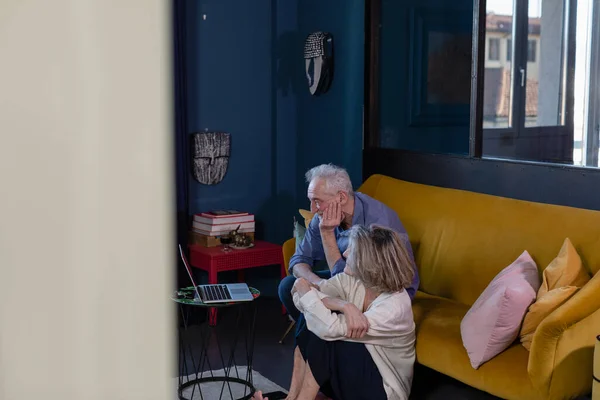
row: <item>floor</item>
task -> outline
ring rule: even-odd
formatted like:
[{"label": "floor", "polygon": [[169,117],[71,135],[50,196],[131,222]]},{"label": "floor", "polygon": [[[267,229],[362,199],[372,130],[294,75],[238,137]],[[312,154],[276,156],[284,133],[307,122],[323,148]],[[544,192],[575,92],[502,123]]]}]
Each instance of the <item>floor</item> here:
[{"label": "floor", "polygon": [[[253,368],[270,380],[287,389],[289,385],[292,369],[293,337],[291,333],[283,344],[278,344],[279,339],[289,324],[287,317],[282,315],[279,301],[274,298],[261,298],[255,301],[257,309],[256,326],[256,332],[253,361]],[[463,400],[489,400],[498,398],[477,390],[422,366],[416,366],[413,388],[411,399],[428,400],[446,400],[450,399]],[[219,322],[214,334],[210,337],[208,346],[212,369],[222,369],[218,350],[220,345],[226,363],[230,347],[226,343],[231,343],[236,336],[234,326],[237,315],[235,308],[219,310]],[[183,340],[192,350],[197,355],[202,345],[201,337],[203,332],[199,324],[203,319],[203,312],[195,312],[190,317],[191,326],[181,335]],[[235,354],[235,361],[240,365],[246,365],[243,335],[239,338]],[[188,372],[192,367],[192,361],[188,358]],[[251,315],[249,309],[243,316]]]}]

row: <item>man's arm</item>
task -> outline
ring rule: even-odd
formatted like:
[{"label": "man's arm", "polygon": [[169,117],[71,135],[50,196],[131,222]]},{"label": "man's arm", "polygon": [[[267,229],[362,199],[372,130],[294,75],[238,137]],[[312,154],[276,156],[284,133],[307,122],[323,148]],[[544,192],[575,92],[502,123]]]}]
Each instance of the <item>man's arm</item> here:
[{"label": "man's arm", "polygon": [[305,263],[298,263],[293,266],[292,273],[297,278],[304,278],[309,282],[313,284],[318,285],[322,279],[317,275],[313,272],[311,266]]},{"label": "man's arm", "polygon": [[[334,231],[321,231],[321,236],[326,260],[329,268],[332,274],[342,272],[345,266],[345,261],[343,258],[338,246]],[[340,263],[344,264],[343,265],[340,270]]]},{"label": "man's arm", "polygon": [[289,269],[290,273],[297,278],[303,278],[314,284],[318,284],[322,279],[317,275],[312,272],[312,267],[315,261],[324,259],[324,253],[318,226],[319,224],[318,218],[314,218],[306,229],[305,237],[302,242],[297,246],[297,250],[290,260]]}]

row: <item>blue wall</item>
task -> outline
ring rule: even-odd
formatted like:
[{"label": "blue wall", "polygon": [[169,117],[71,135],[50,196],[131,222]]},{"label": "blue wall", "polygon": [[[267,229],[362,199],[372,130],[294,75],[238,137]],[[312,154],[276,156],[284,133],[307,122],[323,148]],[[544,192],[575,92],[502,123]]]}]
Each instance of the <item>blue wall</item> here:
[{"label": "blue wall", "polygon": [[188,128],[191,133],[206,130],[221,130],[231,133],[232,147],[227,174],[220,184],[209,186],[198,183],[190,176],[190,214],[212,209],[231,208],[247,210],[257,214],[257,230],[264,237],[273,238],[277,236],[276,229],[271,212],[267,208],[273,196],[272,173],[276,159],[272,128],[272,100],[271,79],[272,75],[271,50],[271,5],[269,1],[191,0],[187,3],[186,24],[187,28],[188,114]]},{"label": "blue wall", "polygon": [[[364,0],[189,0],[186,4],[187,113],[189,133],[207,130],[222,130],[232,133],[232,148],[228,171],[222,182],[214,186],[201,185],[190,176],[190,214],[215,208],[235,208],[256,213],[258,237],[280,243],[291,236],[293,215],[297,215],[297,208],[308,206],[303,175],[308,168],[321,163],[331,162],[347,167],[355,186],[361,183],[362,157],[362,137]],[[333,34],[335,42],[336,69],[333,83],[329,93],[319,97],[310,96],[305,82],[302,49],[304,38],[314,30],[326,30]]]},{"label": "blue wall", "polygon": [[[364,0],[303,0],[298,2],[298,26],[303,41],[310,32],[321,30],[332,34],[334,41],[335,72],[331,89],[323,96],[311,96],[304,78],[302,91],[298,94],[298,141],[297,170],[303,172],[315,165],[330,162],[345,167],[348,171],[355,187],[362,183],[362,135],[364,88]],[[307,190],[304,180],[298,180],[298,191],[303,193]]]},{"label": "blue wall", "polygon": [[[356,187],[361,183],[362,159],[362,137],[364,0],[187,0],[185,4],[186,52],[187,125],[190,134],[208,129],[231,132],[232,146],[227,174],[221,183],[209,186],[200,184],[189,175],[189,214],[220,208],[242,209],[256,214],[258,238],[280,243],[292,236],[293,217],[299,218],[297,208],[308,208],[304,172],[314,165],[330,162],[346,166]],[[335,76],[330,92],[320,97],[310,96],[304,74],[303,46],[306,35],[315,30],[329,31],[334,35],[336,58]],[[271,267],[248,271],[246,280],[268,296],[276,296],[279,269]],[[219,278],[225,280],[235,279],[235,275],[224,275]]]}]

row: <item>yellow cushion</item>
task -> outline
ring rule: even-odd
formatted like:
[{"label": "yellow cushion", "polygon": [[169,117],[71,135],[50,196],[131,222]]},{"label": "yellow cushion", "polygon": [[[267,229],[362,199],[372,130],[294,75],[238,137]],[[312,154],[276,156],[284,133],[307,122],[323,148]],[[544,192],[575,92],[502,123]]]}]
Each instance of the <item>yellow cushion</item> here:
[{"label": "yellow cushion", "polygon": [[544,295],[537,298],[535,302],[530,307],[524,319],[520,334],[520,340],[523,346],[528,350],[530,350],[535,331],[539,325],[544,319],[576,293],[579,288],[575,286],[565,286],[551,290]]},{"label": "yellow cushion", "polygon": [[553,289],[565,286],[574,286],[581,287],[589,281],[590,277],[584,267],[580,257],[568,237],[564,242],[559,254],[548,266],[543,272],[543,281],[538,293],[538,297],[542,296]]},{"label": "yellow cushion", "polygon": [[477,370],[473,369],[463,345],[460,330],[460,323],[469,308],[467,305],[418,292],[413,304],[413,311],[417,328],[416,351],[419,363],[456,379],[481,390],[489,392],[506,399],[524,399],[531,400],[542,399],[530,381],[527,371],[527,365],[529,354],[520,344],[513,345],[506,350],[484,364]]},{"label": "yellow cushion", "polygon": [[535,331],[544,318],[546,317],[575,294],[577,290],[590,280],[588,273],[584,268],[581,259],[568,237],[564,242],[558,255],[547,267],[543,272],[543,282],[538,292],[536,302],[530,306],[528,313],[525,316],[520,334],[520,338],[521,342],[526,349],[530,350],[531,344]]},{"label": "yellow cushion", "polygon": [[314,214],[308,210],[303,209],[299,209],[299,212],[304,219],[305,221],[305,226],[307,229],[311,221],[314,216]]}]

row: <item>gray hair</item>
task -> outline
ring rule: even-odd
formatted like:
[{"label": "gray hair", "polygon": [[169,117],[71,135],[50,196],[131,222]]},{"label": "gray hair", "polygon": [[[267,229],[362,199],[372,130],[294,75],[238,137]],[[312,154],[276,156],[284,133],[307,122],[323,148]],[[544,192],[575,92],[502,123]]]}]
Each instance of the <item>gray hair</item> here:
[{"label": "gray hair", "polygon": [[349,254],[347,260],[347,265],[356,277],[367,287],[379,292],[395,292],[402,291],[410,286],[415,273],[414,266],[408,247],[410,243],[406,235],[401,235],[390,229],[382,226],[372,225],[368,228],[360,225],[354,225],[349,232]]},{"label": "gray hair", "polygon": [[353,196],[353,190],[351,181],[349,175],[345,169],[332,164],[323,164],[312,168],[306,172],[306,182],[310,184],[315,179],[324,179],[327,189],[331,190],[332,189],[336,191],[344,191]]}]

